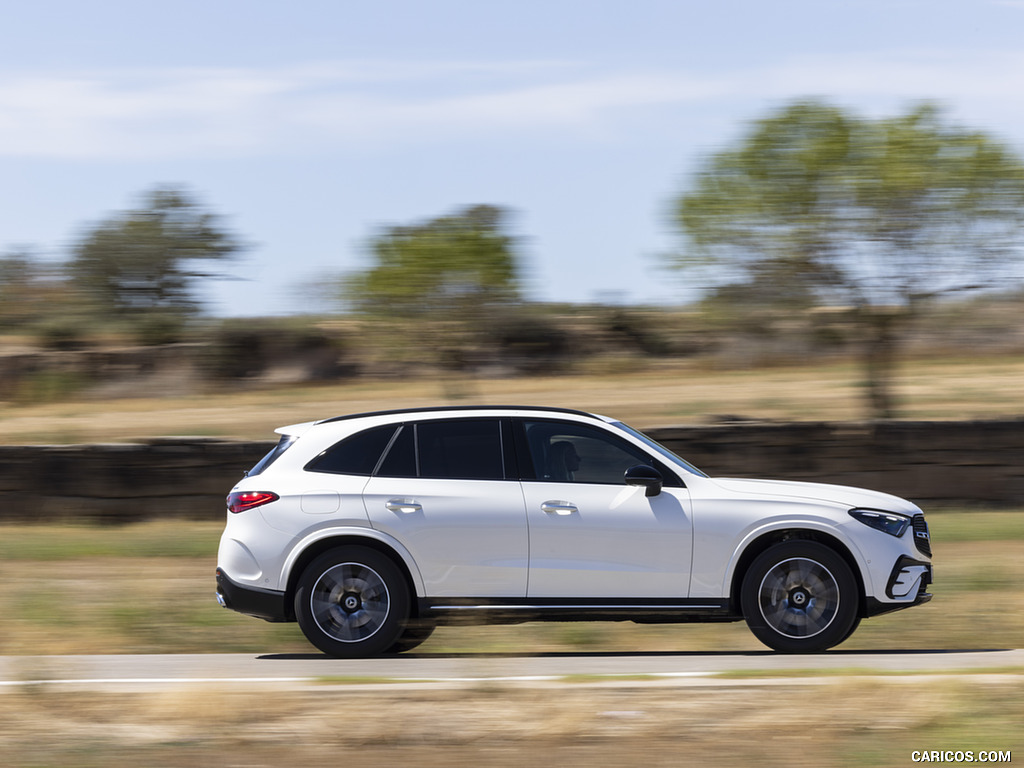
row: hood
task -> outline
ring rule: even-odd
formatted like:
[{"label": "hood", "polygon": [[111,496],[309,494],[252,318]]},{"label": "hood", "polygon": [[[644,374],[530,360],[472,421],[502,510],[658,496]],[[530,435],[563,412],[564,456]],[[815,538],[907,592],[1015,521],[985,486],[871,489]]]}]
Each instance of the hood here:
[{"label": "hood", "polygon": [[910,514],[921,512],[919,508],[907,500],[885,493],[852,487],[807,482],[726,478],[712,478],[713,483],[730,493],[755,495],[762,498],[768,495],[779,497],[796,498],[834,504],[851,508],[865,508]]}]

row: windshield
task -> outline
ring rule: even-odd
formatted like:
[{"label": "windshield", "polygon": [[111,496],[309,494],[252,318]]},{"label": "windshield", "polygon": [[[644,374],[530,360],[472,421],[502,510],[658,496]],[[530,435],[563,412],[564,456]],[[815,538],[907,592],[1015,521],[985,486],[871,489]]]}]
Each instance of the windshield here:
[{"label": "windshield", "polygon": [[651,449],[675,464],[680,465],[690,473],[700,477],[709,477],[705,473],[700,470],[665,447],[641,432],[638,431],[621,422],[613,422],[612,425],[622,430],[640,440]]}]

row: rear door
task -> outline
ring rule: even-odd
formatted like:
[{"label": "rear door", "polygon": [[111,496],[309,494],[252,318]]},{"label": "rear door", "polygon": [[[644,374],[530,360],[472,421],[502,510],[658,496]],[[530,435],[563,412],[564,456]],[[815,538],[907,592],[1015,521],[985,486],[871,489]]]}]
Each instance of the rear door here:
[{"label": "rear door", "polygon": [[396,435],[363,492],[363,501],[372,526],[400,541],[413,555],[425,585],[427,597],[525,597],[528,572],[529,545],[523,494],[513,470],[510,421],[497,418],[468,418],[407,422]]}]

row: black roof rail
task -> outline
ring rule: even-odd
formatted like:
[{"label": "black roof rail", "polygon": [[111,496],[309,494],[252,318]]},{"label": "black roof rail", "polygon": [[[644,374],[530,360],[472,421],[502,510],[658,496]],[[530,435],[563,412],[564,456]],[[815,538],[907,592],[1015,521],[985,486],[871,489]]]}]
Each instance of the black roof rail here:
[{"label": "black roof rail", "polygon": [[455,411],[508,410],[520,410],[550,412],[585,416],[593,418],[594,414],[579,410],[546,406],[489,405],[463,405],[459,406],[437,406],[376,411],[342,415],[315,422],[321,424],[372,416],[385,416],[418,413]]}]

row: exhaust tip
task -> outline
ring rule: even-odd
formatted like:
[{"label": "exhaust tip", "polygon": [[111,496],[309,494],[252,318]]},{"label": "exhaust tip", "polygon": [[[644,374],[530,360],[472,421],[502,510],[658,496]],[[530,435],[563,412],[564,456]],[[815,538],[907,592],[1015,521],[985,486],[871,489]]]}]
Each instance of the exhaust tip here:
[{"label": "exhaust tip", "polygon": [[219,591],[214,594],[217,602],[223,609],[228,607],[223,595]]}]

